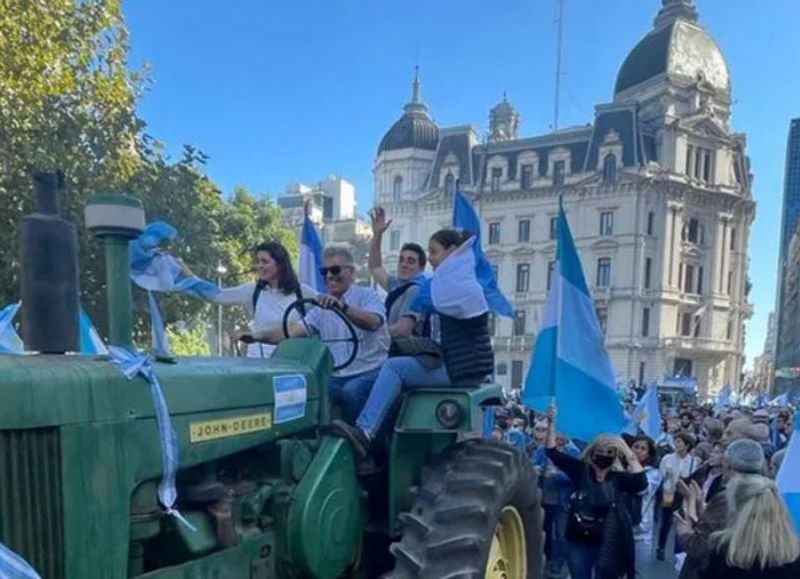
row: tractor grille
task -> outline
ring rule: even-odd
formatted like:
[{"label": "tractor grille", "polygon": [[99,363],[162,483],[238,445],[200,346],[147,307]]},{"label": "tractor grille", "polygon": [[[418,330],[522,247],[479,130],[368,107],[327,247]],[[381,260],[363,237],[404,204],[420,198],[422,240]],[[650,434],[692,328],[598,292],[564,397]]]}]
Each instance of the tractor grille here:
[{"label": "tractor grille", "polygon": [[0,431],[0,539],[6,546],[26,559],[39,573],[43,579],[58,579],[64,577],[63,516],[63,501],[61,489],[61,461],[59,432],[55,429],[32,429],[30,430]]}]

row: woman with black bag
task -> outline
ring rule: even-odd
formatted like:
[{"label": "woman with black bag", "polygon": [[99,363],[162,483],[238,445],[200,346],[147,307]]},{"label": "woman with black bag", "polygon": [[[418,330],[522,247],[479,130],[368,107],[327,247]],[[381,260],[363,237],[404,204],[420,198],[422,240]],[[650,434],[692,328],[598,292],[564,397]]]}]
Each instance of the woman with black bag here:
[{"label": "woman with black bag", "polygon": [[552,406],[548,412],[549,424],[545,446],[548,458],[571,479],[574,489],[569,503],[566,535],[567,545],[567,563],[572,579],[607,579],[623,577],[635,578],[633,526],[626,504],[625,495],[635,495],[647,489],[647,477],[633,452],[623,440],[617,436],[601,435],[595,438],[584,451],[581,460],[556,450],[556,409]]}]

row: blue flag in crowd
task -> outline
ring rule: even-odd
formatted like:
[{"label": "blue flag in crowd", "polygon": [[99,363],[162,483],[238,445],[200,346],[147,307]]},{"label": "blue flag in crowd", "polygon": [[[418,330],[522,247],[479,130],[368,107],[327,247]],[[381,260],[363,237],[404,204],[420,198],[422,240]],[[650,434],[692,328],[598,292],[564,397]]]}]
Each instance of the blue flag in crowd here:
[{"label": "blue flag in crowd", "polygon": [[782,492],[790,513],[794,521],[797,534],[800,535],[800,424],[800,420],[795,419],[795,430],[790,440],[780,469],[776,478],[776,482],[778,489]]},{"label": "blue flag in crowd", "polygon": [[24,559],[1,543],[0,544],[0,579],[39,579],[39,575]]},{"label": "blue flag in crowd", "polygon": [[731,404],[731,388],[730,384],[725,384],[722,389],[718,393],[716,402],[714,408],[715,413],[719,413]]},{"label": "blue flag in crowd", "polygon": [[88,315],[81,307],[79,320],[80,328],[80,344],[81,352],[86,354],[107,355],[109,351]]},{"label": "blue flag in crowd", "polygon": [[322,264],[322,259],[323,247],[318,233],[308,214],[306,213],[301,233],[300,244],[299,273],[299,279],[301,283],[305,284],[318,292],[323,293],[327,290],[325,280],[320,271]]},{"label": "blue flag in crowd", "polygon": [[476,264],[476,276],[483,289],[484,294],[490,310],[500,315],[513,317],[513,309],[510,303],[500,290],[490,264],[482,251],[480,222],[470,202],[458,189],[454,197],[453,227],[471,232],[475,235],[476,240],[473,246]]},{"label": "blue flag in crowd", "polygon": [[523,391],[523,403],[543,413],[554,400],[558,408],[557,428],[571,438],[587,441],[602,433],[620,434],[625,426],[624,414],[615,385],[614,371],[604,345],[604,339],[575,245],[562,206],[559,210],[557,225],[558,246],[550,290],[545,308],[545,316],[534,349],[532,363]]},{"label": "blue flag in crowd", "polygon": [[767,403],[768,406],[779,406],[783,407],[788,405],[789,401],[788,390],[777,396],[768,402]]},{"label": "blue flag in crowd", "polygon": [[655,441],[661,433],[661,418],[657,386],[656,384],[651,384],[634,408],[625,432],[634,435],[640,430]]}]

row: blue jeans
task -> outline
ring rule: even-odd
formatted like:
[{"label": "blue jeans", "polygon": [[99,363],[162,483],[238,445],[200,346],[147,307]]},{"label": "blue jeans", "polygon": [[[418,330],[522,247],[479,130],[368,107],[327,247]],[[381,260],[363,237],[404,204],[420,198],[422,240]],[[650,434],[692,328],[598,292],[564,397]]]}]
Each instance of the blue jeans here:
[{"label": "blue jeans", "polygon": [[565,535],[567,520],[567,507],[563,505],[543,505],[544,516],[545,548],[544,549],[547,560],[546,571],[548,576],[559,576],[566,559],[567,549]]},{"label": "blue jeans", "polygon": [[369,395],[370,391],[378,376],[380,370],[376,368],[363,373],[345,377],[331,376],[329,383],[329,390],[331,401],[342,408],[342,417],[348,424],[353,424]]},{"label": "blue jeans", "polygon": [[567,543],[566,558],[571,579],[592,579],[594,575],[594,568],[600,557],[601,547],[593,547],[570,541]]},{"label": "blue jeans", "polygon": [[374,439],[393,404],[399,397],[404,386],[408,389],[419,387],[428,387],[445,386],[451,384],[445,365],[432,369],[424,366],[415,357],[394,357],[386,360],[383,365],[366,403],[356,421],[356,426]]}]

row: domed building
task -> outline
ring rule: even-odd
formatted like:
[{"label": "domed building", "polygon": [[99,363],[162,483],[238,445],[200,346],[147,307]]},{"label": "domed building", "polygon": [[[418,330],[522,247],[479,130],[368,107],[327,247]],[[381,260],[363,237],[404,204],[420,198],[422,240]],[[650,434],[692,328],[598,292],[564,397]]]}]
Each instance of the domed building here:
[{"label": "domed building", "polygon": [[374,167],[376,204],[384,205],[394,222],[383,247],[386,265],[393,267],[403,241],[425,242],[432,232],[450,223],[456,182],[473,201],[483,224],[482,239],[486,254],[495,267],[500,287],[516,307],[515,318],[494,320],[495,381],[516,388],[524,382],[543,311],[555,255],[554,223],[561,195],[606,336],[606,345],[620,381],[695,386],[700,397],[712,396],[727,383],[737,388],[743,364],[744,322],[753,312],[748,300],[747,249],[755,209],[745,135],[730,132],[731,78],[722,50],[700,23],[697,9],[691,0],[663,0],[651,29],[632,50],[619,68],[611,102],[597,105],[593,123],[538,136],[521,136],[519,115],[506,97],[491,110],[485,143],[471,125],[438,128],[419,99],[419,79],[415,77],[412,100],[381,141]]}]

